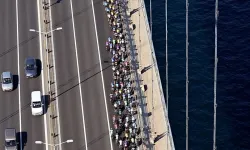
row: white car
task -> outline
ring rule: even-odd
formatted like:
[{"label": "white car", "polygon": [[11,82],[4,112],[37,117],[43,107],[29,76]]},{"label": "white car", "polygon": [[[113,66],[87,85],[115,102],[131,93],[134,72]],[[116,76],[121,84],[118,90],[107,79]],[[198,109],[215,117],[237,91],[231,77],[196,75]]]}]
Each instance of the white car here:
[{"label": "white car", "polygon": [[32,115],[36,116],[39,115],[43,115],[43,106],[44,104],[42,102],[42,96],[40,91],[33,91],[31,94],[31,105],[30,105],[31,107]]}]

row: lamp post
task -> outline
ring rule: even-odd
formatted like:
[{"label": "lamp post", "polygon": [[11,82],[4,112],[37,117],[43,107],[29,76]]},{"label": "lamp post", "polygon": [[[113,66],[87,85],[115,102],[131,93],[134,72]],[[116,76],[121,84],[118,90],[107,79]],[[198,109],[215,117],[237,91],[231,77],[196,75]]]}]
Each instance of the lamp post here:
[{"label": "lamp post", "polygon": [[56,147],[63,144],[68,143],[72,143],[73,141],[73,139],[70,139],[68,140],[58,144],[51,144],[45,143],[41,141],[35,141],[35,144],[42,144],[47,145],[53,147],[54,150],[56,150]]},{"label": "lamp post", "polygon": [[[42,34],[44,34],[46,38],[45,43],[46,50],[49,54],[48,43],[48,34],[49,34],[55,31],[62,30],[62,27],[57,27],[59,28],[56,28],[52,30],[47,32],[43,32],[38,30],[33,29],[29,29],[30,32],[36,32]],[[49,59],[47,55],[47,61],[49,69],[50,68]],[[50,78],[49,71],[48,72],[48,76],[50,80]],[[49,87],[49,92],[50,90],[50,85]]]},{"label": "lamp post", "polygon": [[47,35],[48,34],[55,31],[60,30],[62,30],[62,27],[58,27],[58,28],[52,30],[48,32],[44,32],[33,29],[29,29],[29,31],[34,32],[35,32]]},{"label": "lamp post", "polygon": [[62,30],[62,27],[59,27],[57,28],[47,32],[44,32],[33,29],[29,29],[29,31],[34,32],[41,33],[39,34],[44,34],[46,37],[46,44],[45,42],[46,46],[46,50],[47,48],[47,42],[48,34],[54,32],[55,31]]},{"label": "lamp post", "polygon": [[46,37],[46,44],[45,42],[46,46],[46,50],[47,48],[47,42],[48,34],[54,32],[55,31],[62,30],[62,27],[59,27],[57,28],[47,32],[43,32],[38,30],[33,29],[29,29],[29,31],[34,32],[41,33],[39,34],[44,34]]}]

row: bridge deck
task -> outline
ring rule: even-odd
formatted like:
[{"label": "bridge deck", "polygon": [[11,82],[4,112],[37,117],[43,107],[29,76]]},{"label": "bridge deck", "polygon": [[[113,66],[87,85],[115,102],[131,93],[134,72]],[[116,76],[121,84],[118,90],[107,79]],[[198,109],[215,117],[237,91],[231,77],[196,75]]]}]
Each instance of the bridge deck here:
[{"label": "bridge deck", "polygon": [[[145,15],[145,8],[139,6],[142,6],[141,0],[131,0],[128,2],[129,12],[130,12],[138,8],[141,8],[135,12],[131,15],[132,23],[135,24],[135,28],[133,32],[135,41],[136,47],[137,58],[139,62],[139,69],[140,75],[143,81],[141,82],[143,85],[147,85],[147,89],[144,93],[147,106],[147,112],[150,114],[148,118],[149,122],[149,126],[151,135],[151,139],[154,139],[155,143],[154,144],[154,150],[174,150],[172,135],[170,129],[168,132],[168,128],[166,122],[166,111],[164,113],[164,108],[162,104],[162,100],[160,84],[157,80],[158,69],[154,66],[150,67],[153,62],[152,60],[151,39],[148,35],[148,28]],[[148,70],[141,74],[141,70],[146,67],[148,67]],[[164,32],[166,31],[161,31]]]}]

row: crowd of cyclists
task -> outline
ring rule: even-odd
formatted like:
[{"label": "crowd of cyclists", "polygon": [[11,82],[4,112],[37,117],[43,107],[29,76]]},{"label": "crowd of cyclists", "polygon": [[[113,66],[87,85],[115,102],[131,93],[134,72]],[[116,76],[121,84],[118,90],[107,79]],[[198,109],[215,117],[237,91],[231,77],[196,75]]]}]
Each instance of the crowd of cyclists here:
[{"label": "crowd of cyclists", "polygon": [[108,38],[106,42],[106,49],[112,56],[111,60],[112,64],[113,76],[113,80],[111,84],[111,88],[110,101],[112,104],[114,109],[114,113],[112,117],[113,128],[110,129],[112,139],[117,143],[120,149],[130,150],[134,150],[138,148],[142,143],[140,135],[140,129],[137,125],[137,101],[136,97],[134,93],[133,81],[131,77],[131,63],[129,57],[129,50],[126,43],[126,34],[123,30],[123,21],[124,17],[123,15],[124,9],[123,7],[125,3],[124,1],[112,0],[104,0],[103,4],[105,8],[107,14],[109,25],[112,31],[113,36]]}]

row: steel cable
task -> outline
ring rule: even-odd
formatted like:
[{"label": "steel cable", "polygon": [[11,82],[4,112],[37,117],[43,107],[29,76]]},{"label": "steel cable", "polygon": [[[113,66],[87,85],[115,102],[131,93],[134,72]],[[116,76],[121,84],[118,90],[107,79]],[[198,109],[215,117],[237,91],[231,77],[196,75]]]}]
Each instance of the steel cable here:
[{"label": "steel cable", "polygon": [[217,81],[217,65],[218,61],[217,52],[217,29],[218,17],[219,13],[218,8],[218,0],[216,0],[215,5],[215,49],[214,64],[215,65],[214,68],[214,117],[213,132],[213,150],[216,150],[217,146],[216,148],[216,112],[217,104],[216,100],[217,101],[216,97]]}]

